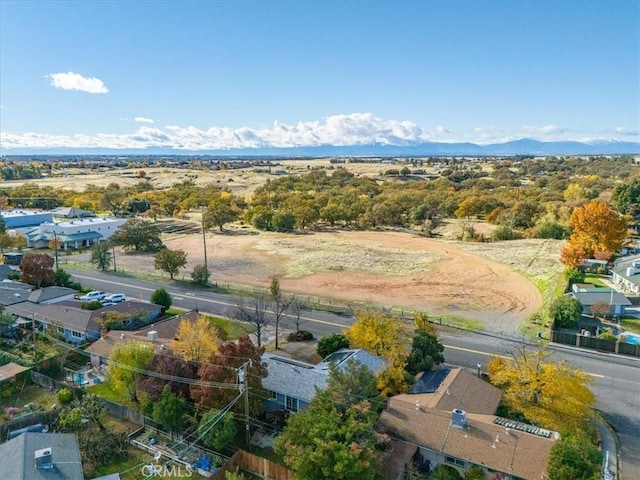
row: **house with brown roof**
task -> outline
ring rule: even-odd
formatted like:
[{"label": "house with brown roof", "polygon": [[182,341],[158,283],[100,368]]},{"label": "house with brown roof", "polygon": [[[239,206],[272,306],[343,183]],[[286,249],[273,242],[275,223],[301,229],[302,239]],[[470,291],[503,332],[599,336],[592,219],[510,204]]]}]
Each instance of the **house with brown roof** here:
[{"label": "house with brown roof", "polygon": [[392,445],[398,448],[398,453],[384,463],[385,478],[396,479],[403,478],[405,466],[413,461],[417,461],[433,470],[438,464],[448,464],[463,473],[475,464],[485,471],[485,478],[495,480],[539,479],[544,478],[551,448],[559,437],[557,433],[519,422],[509,420],[495,415],[501,396],[501,391],[476,376],[461,369],[445,369],[445,374],[427,375],[435,379],[424,381],[421,393],[409,393],[391,397],[381,415],[378,426],[392,436]]},{"label": "house with brown roof", "polygon": [[112,330],[104,334],[95,342],[85,349],[85,352],[89,353],[91,362],[94,368],[99,369],[101,366],[106,364],[115,346],[132,342],[149,342],[153,347],[155,353],[170,352],[170,343],[175,338],[180,322],[185,319],[193,322],[197,321],[198,315],[198,311],[191,311],[181,315],[175,316],[165,320],[162,320],[137,331],[132,331]]}]

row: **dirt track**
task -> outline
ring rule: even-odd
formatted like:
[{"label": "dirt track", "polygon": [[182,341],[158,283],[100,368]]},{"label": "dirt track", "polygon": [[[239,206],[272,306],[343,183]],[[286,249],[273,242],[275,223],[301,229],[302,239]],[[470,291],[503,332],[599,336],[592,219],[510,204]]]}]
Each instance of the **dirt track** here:
[{"label": "dirt track", "polygon": [[[454,242],[436,240],[399,232],[334,232],[293,235],[265,233],[255,234],[239,231],[234,234],[207,234],[208,264],[216,281],[268,286],[271,275],[278,275],[285,291],[360,302],[419,309],[434,314],[453,315],[481,321],[487,330],[515,334],[522,320],[540,308],[543,299],[535,285],[514,270],[512,266],[495,262],[488,258],[463,250]],[[164,239],[170,249],[184,249],[188,254],[189,263],[183,271],[187,277],[195,265],[203,263],[201,235],[180,235]],[[125,255],[119,257],[119,266],[127,265],[134,269],[153,268],[152,256]],[[509,248],[509,243],[504,243],[501,249]]]}]

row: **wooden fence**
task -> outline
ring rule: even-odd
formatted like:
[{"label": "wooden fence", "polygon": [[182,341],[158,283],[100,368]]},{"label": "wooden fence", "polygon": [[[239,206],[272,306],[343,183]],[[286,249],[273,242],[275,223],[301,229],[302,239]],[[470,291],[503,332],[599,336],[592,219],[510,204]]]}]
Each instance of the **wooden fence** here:
[{"label": "wooden fence", "polygon": [[265,480],[294,480],[294,472],[280,465],[265,458],[257,456],[243,450],[238,450],[231,458],[210,477],[213,480],[224,480],[226,472],[234,472],[238,469],[248,472]]},{"label": "wooden fence", "polygon": [[4,422],[0,423],[0,442],[7,440],[10,432],[16,430],[38,424],[50,426],[56,419],[59,413],[59,410],[55,409],[47,412],[36,412],[28,413]]},{"label": "wooden fence", "polygon": [[552,330],[551,341],[555,343],[570,345],[581,348],[590,349],[600,351],[640,357],[640,345],[632,344],[622,342],[600,339],[594,337],[590,337],[571,332],[567,332]]}]

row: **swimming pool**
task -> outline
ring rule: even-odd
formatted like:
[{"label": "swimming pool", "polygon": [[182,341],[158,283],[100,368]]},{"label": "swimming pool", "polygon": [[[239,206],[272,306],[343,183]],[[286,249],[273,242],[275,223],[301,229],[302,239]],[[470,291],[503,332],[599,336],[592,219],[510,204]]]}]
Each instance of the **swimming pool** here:
[{"label": "swimming pool", "polygon": [[627,343],[636,345],[640,345],[640,335],[632,333],[625,332],[622,336],[624,337],[624,341]]}]

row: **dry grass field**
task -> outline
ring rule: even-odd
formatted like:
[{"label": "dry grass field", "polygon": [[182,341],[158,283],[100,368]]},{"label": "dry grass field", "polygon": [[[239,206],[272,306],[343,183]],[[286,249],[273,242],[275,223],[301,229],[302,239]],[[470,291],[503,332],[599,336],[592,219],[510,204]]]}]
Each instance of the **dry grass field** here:
[{"label": "dry grass field", "polygon": [[[331,231],[303,234],[259,233],[245,227],[237,227],[225,233],[208,233],[208,262],[216,282],[267,287],[272,275],[279,276],[283,290],[361,305],[366,303],[424,311],[437,315],[460,317],[478,322],[491,331],[516,334],[525,319],[541,308],[543,298],[537,286],[551,281],[560,269],[558,259],[560,242],[547,240],[526,240],[496,243],[470,243],[456,241],[462,227],[455,220],[445,222],[438,232],[440,239],[430,239],[414,234],[389,231],[362,232],[354,231]],[[216,184],[226,186],[239,195],[249,196],[255,188],[276,175],[246,169],[207,171],[153,167],[143,168],[148,179],[159,189],[184,180],[191,180],[198,184]],[[105,170],[100,172],[71,170],[60,172],[63,176],[38,180],[37,184],[81,190],[88,184],[103,185],[114,182],[124,185],[139,182],[138,169]],[[187,278],[195,265],[203,263],[202,236],[198,233],[177,233],[164,235],[164,242],[170,249],[182,249],[188,252],[188,264],[181,275]],[[118,256],[118,267],[131,272],[153,272],[153,256],[128,254]],[[317,168],[332,168],[328,160],[294,160],[280,162],[279,168],[291,173],[300,173]],[[357,174],[377,176],[391,166],[378,164],[346,164],[345,167]],[[492,226],[477,222],[474,227],[479,233],[489,233]],[[16,185],[23,182],[1,182],[0,186]]]},{"label": "dry grass field", "polygon": [[[430,239],[408,233],[385,231],[368,232],[336,231],[301,234],[258,233],[240,229],[224,234],[210,232],[207,236],[208,262],[216,282],[268,287],[272,275],[277,275],[285,291],[334,299],[357,306],[369,304],[423,311],[436,315],[451,316],[473,320],[488,330],[516,335],[523,321],[542,306],[542,296],[532,279],[558,271],[558,242],[546,240],[525,240],[492,244],[475,244],[442,239]],[[187,278],[195,265],[203,263],[203,242],[200,234],[166,236],[164,242],[170,248],[188,251],[188,264],[182,275]],[[129,271],[153,271],[153,256],[128,254],[118,256],[118,266]]]}]

